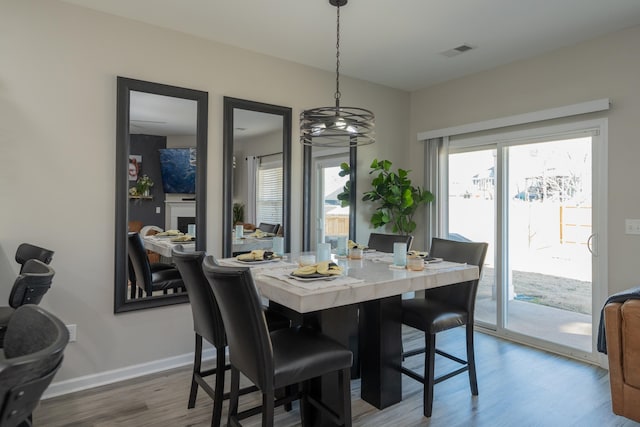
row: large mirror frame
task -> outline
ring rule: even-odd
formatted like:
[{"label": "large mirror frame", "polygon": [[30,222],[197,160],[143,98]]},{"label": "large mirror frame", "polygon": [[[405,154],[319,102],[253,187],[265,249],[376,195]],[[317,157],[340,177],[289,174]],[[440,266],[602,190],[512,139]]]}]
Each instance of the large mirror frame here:
[{"label": "large mirror frame", "polygon": [[222,230],[223,248],[223,256],[228,257],[232,256],[233,240],[232,236],[233,222],[233,183],[234,118],[234,110],[239,109],[282,116],[282,149],[283,171],[283,207],[282,226],[284,230],[284,252],[290,252],[291,223],[290,219],[291,189],[291,144],[292,122],[292,108],[224,96],[223,105],[223,188],[225,189],[223,199],[223,226]]},{"label": "large mirror frame", "polygon": [[206,242],[206,189],[208,110],[208,93],[201,91],[122,77],[118,76],[117,82],[116,164],[115,213],[115,250],[114,313],[118,313],[189,302],[187,293],[172,294],[127,300],[128,261],[127,246],[128,218],[128,175],[130,144],[130,91],[142,92],[197,101],[197,119],[196,142],[197,157],[196,172],[196,250],[205,250]]},{"label": "large mirror frame", "polygon": [[[311,243],[312,205],[312,201],[314,197],[313,184],[313,152],[311,146],[305,145],[303,151],[303,224],[302,251],[311,251],[316,249],[311,247]],[[349,149],[350,183],[349,218],[349,239],[356,241],[356,218],[357,194],[357,184],[356,180],[357,174],[357,147],[351,146]]]}]

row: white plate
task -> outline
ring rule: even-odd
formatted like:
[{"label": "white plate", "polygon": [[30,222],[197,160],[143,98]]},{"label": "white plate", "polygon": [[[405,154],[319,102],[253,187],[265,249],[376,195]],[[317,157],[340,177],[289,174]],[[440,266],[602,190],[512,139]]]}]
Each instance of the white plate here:
[{"label": "white plate", "polygon": [[329,281],[337,279],[341,275],[310,275],[307,277],[298,276],[291,273],[289,276],[294,279],[297,280],[305,282],[312,281]]}]

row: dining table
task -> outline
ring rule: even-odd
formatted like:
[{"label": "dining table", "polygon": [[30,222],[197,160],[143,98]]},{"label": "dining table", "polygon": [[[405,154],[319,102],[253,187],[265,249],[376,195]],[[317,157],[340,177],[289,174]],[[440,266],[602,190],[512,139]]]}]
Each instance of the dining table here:
[{"label": "dining table", "polygon": [[233,233],[232,242],[232,252],[235,253],[249,252],[253,250],[267,250],[273,248],[273,236],[258,237],[250,235],[239,238],[235,238],[235,233]]},{"label": "dining table", "polygon": [[195,241],[176,241],[176,236],[158,236],[152,235],[150,236],[144,236],[143,243],[146,249],[157,253],[164,257],[164,261],[169,261],[168,259],[172,257],[172,251],[175,246],[179,244],[181,245],[185,251],[195,251]]},{"label": "dining table", "polygon": [[[401,320],[401,303],[403,295],[427,289],[478,279],[479,271],[477,266],[455,263],[444,260],[426,264],[423,271],[412,271],[393,265],[393,255],[379,252],[366,252],[361,260],[331,255],[331,261],[342,267],[342,274],[334,277],[311,280],[292,277],[291,273],[297,268],[300,256],[313,253],[302,253],[286,254],[281,259],[259,262],[244,262],[234,258],[220,259],[220,264],[230,266],[250,266],[256,286],[262,297],[268,300],[270,307],[281,310],[297,324],[313,327],[354,351],[354,360],[359,360],[359,366],[354,365],[352,369],[358,371],[361,382],[361,398],[380,410],[402,401],[401,361],[402,355]],[[337,393],[329,391],[335,389],[335,379],[321,378],[314,387],[324,400],[328,397],[330,407],[337,407]]]}]

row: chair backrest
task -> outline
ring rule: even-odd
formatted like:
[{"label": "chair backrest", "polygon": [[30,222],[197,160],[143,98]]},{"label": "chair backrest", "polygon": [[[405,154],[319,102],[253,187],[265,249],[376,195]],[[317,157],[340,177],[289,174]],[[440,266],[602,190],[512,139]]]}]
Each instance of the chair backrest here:
[{"label": "chair backrest", "polygon": [[[432,241],[429,255],[433,257],[441,258],[447,261],[462,263],[478,266],[479,270],[479,276],[481,277],[483,267],[487,251],[488,244],[483,242],[464,242],[437,238],[433,238]],[[447,302],[449,304],[465,310],[472,320],[479,279],[452,285],[425,290],[425,298],[434,299]]]},{"label": "chair backrest", "polygon": [[410,235],[399,235],[376,233],[370,233],[369,240],[367,245],[369,249],[374,249],[377,251],[387,253],[393,253],[393,249],[394,243],[399,242],[406,242],[407,246],[407,252],[411,249],[412,242],[414,237]]},{"label": "chair backrest", "polygon": [[139,233],[135,232],[132,232],[128,234],[128,255],[130,264],[129,268],[130,274],[133,273],[132,281],[136,283],[138,287],[143,288],[147,296],[152,294],[152,274],[149,262],[145,248]]},{"label": "chair backrest", "polygon": [[18,246],[16,251],[15,258],[16,262],[22,265],[20,271],[21,273],[27,260],[32,259],[37,259],[46,264],[50,264],[54,255],[54,251],[37,246],[27,243],[23,243]]},{"label": "chair backrest", "polygon": [[226,346],[225,328],[218,305],[210,285],[202,270],[202,263],[205,257],[205,252],[199,251],[185,252],[180,244],[172,250],[173,260],[181,275],[189,296],[193,319],[194,331],[212,344],[217,348]]},{"label": "chair backrest", "polygon": [[22,271],[15,280],[9,296],[9,304],[12,308],[16,308],[26,304],[39,304],[45,293],[50,289],[55,272],[50,266],[36,259],[30,259],[25,262],[23,266]]},{"label": "chair backrest", "polygon": [[278,224],[260,223],[258,227],[259,230],[269,233],[277,234],[279,229],[280,225]]},{"label": "chair backrest", "polygon": [[19,425],[28,418],[38,404],[43,393],[49,385],[62,362],[64,350],[69,340],[68,330],[62,321],[38,306],[32,305],[26,305],[18,308],[13,314],[8,324],[4,340],[4,346],[0,359],[0,427],[13,427]]},{"label": "chair backrest", "polygon": [[263,390],[273,385],[273,351],[265,317],[262,308],[262,303],[248,267],[226,267],[215,265],[212,257],[206,257],[203,262],[203,270],[217,300],[225,327],[229,350],[230,363],[246,376],[259,388]]}]

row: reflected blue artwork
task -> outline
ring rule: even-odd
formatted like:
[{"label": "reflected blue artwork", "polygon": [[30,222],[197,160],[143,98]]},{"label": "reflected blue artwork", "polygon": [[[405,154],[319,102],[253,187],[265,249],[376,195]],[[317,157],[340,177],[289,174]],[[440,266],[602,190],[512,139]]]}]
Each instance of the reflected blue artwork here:
[{"label": "reflected blue artwork", "polygon": [[159,149],[163,187],[165,193],[178,193],[195,194],[196,158],[196,148],[169,148],[165,149]]}]

